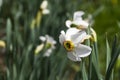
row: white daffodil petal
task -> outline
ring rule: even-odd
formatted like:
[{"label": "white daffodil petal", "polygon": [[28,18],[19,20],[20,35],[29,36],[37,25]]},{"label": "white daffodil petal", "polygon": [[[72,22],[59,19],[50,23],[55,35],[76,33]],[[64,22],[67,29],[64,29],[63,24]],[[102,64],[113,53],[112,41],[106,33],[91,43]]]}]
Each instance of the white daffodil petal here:
[{"label": "white daffodil petal", "polygon": [[74,13],[73,20],[82,20],[82,15],[84,15],[84,12],[82,11],[78,11]]},{"label": "white daffodil petal", "polygon": [[88,22],[87,22],[83,20],[77,20],[73,21],[73,23],[74,24],[81,27],[82,28],[88,28],[88,24],[89,26]]},{"label": "white daffodil petal", "polygon": [[68,28],[70,28],[70,27],[72,23],[73,22],[69,20],[68,19],[65,23]]},{"label": "white daffodil petal", "polygon": [[75,49],[76,54],[80,57],[85,57],[89,55],[90,55],[90,54],[92,50],[90,47],[82,44],[79,44]]},{"label": "white daffodil petal", "polygon": [[41,3],[40,8],[42,9],[46,9],[48,4],[47,0],[45,0]]},{"label": "white daffodil petal", "polygon": [[46,50],[46,51],[43,56],[49,57],[51,55],[52,51],[51,47],[50,49]]},{"label": "white daffodil petal", "polygon": [[71,39],[74,44],[76,44],[81,43],[87,34],[85,31],[80,31],[74,35],[71,36]]},{"label": "white daffodil petal", "polygon": [[42,12],[42,14],[49,14],[50,12],[50,10],[48,9],[43,9]]},{"label": "white daffodil petal", "polygon": [[53,39],[52,44],[55,44],[58,43],[54,40]]},{"label": "white daffodil petal", "polygon": [[81,61],[81,58],[77,56],[74,55],[73,52],[68,52],[67,55],[68,58],[73,61]]},{"label": "white daffodil petal", "polygon": [[79,30],[75,28],[69,28],[66,32],[66,37],[69,36],[73,35],[79,32],[81,30]]},{"label": "white daffodil petal", "polygon": [[42,36],[40,36],[39,39],[44,42],[46,41],[46,37]]},{"label": "white daffodil petal", "polygon": [[61,33],[59,37],[59,41],[63,46],[63,42],[65,41],[65,32],[63,31],[61,31]]},{"label": "white daffodil petal", "polygon": [[47,43],[57,44],[56,43],[56,42],[53,38],[48,35],[46,35]]}]

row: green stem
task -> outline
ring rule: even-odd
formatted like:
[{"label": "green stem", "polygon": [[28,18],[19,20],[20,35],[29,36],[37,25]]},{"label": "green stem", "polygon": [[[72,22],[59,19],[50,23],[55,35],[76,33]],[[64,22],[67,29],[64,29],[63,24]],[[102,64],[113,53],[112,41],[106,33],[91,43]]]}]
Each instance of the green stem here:
[{"label": "green stem", "polygon": [[85,63],[83,59],[82,62],[82,80],[88,80],[88,79],[85,68]]},{"label": "green stem", "polygon": [[89,71],[88,80],[91,80],[92,72],[92,53],[89,57]]}]

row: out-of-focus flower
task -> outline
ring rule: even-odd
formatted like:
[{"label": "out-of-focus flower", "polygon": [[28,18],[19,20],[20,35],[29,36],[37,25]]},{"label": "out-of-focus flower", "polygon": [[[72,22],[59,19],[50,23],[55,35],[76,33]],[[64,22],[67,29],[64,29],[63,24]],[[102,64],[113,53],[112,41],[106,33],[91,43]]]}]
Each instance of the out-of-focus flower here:
[{"label": "out-of-focus flower", "polygon": [[82,17],[84,14],[84,12],[82,11],[76,11],[73,16],[73,21],[76,20],[83,20]]},{"label": "out-of-focus flower", "polygon": [[5,50],[6,45],[5,41],[1,40],[0,41],[0,52],[1,54],[6,52],[6,48]]},{"label": "out-of-focus flower", "polygon": [[6,46],[5,42],[2,40],[0,40],[0,47],[1,47],[5,48]]},{"label": "out-of-focus flower", "polygon": [[48,1],[46,0],[45,0],[41,3],[40,8],[42,9],[46,9],[48,5]]},{"label": "out-of-focus flower", "polygon": [[49,14],[50,13],[49,9],[44,9],[42,12],[42,14]]},{"label": "out-of-focus flower", "polygon": [[[92,15],[89,14],[88,17],[83,20],[82,15],[83,17],[84,13],[83,11],[77,11],[74,13],[73,20],[74,21],[68,20],[66,22],[66,26],[69,28],[75,28],[81,30],[87,29],[90,24],[91,26],[94,22],[92,19]],[[92,41],[96,42],[97,41],[97,37],[96,33],[94,29],[90,27],[91,35],[90,33],[91,37],[89,35],[89,39],[90,37]]]},{"label": "out-of-focus flower", "polygon": [[54,38],[48,35],[44,35],[46,36],[40,36],[39,39],[44,42],[49,43],[53,45],[57,44],[55,43],[57,42],[53,39]]},{"label": "out-of-focus flower", "polygon": [[82,19],[82,15],[85,13],[82,11],[78,11],[74,13],[73,20],[71,21],[72,20],[68,20],[66,21],[66,25],[68,28],[72,28],[75,27],[79,29],[84,29],[88,28],[89,23],[86,21]]},{"label": "out-of-focus flower", "polygon": [[42,14],[49,14],[50,12],[48,8],[47,10],[48,2],[49,1],[45,0],[41,3],[40,8],[42,10]]},{"label": "out-of-focus flower", "polygon": [[35,54],[39,54],[38,53],[43,50],[44,46],[43,42],[42,44],[38,45],[35,50]]},{"label": "out-of-focus flower", "polygon": [[81,31],[75,28],[71,28],[67,30],[66,33],[63,31],[62,30],[60,35],[59,38],[60,43],[64,46],[64,47],[67,51],[67,55],[70,60],[77,61],[81,61],[81,57],[85,57],[89,55],[91,52],[91,48],[88,46],[81,43],[84,42],[85,39],[89,38],[87,34],[84,30],[81,30]]},{"label": "out-of-focus flower", "polygon": [[46,37],[42,36],[39,37],[42,42],[44,43],[45,49],[46,50],[44,54],[44,56],[50,57],[48,56],[50,56],[52,52],[55,48],[56,41],[50,36],[49,35],[45,35],[45,36]]},{"label": "out-of-focus flower", "polygon": [[44,14],[49,14],[50,12],[48,8],[47,10],[48,2],[47,0],[43,0],[43,1],[40,6],[40,10],[38,10],[38,11],[35,18],[32,20],[31,25],[31,29],[35,28],[36,25],[38,28],[39,28],[41,21],[43,13]]}]

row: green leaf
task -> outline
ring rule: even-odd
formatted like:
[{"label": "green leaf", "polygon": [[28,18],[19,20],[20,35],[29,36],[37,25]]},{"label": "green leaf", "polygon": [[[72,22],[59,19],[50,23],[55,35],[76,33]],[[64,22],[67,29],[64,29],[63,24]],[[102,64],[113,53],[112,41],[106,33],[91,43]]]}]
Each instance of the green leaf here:
[{"label": "green leaf", "polygon": [[26,49],[23,54],[25,54],[25,56],[23,60],[22,67],[20,74],[19,80],[25,80],[27,76],[28,77],[29,76],[32,68],[32,65],[30,63],[30,57],[29,56],[33,47],[34,46],[30,45],[27,47],[27,51]]},{"label": "green leaf", "polygon": [[6,30],[7,36],[7,50],[11,49],[10,48],[11,42],[12,30],[12,24],[10,19],[8,17],[7,22]]},{"label": "green leaf", "polygon": [[85,63],[83,59],[82,62],[82,80],[88,80],[87,73],[86,72]]},{"label": "green leaf", "polygon": [[88,80],[91,80],[92,76],[92,54],[90,54],[89,59],[89,69]]},{"label": "green leaf", "polygon": [[[106,54],[106,71],[107,71],[111,58],[111,51],[109,50],[111,50],[108,42],[107,35],[106,37],[106,49],[107,47]],[[111,79],[112,80],[113,80],[113,72],[112,70]]]},{"label": "green leaf", "polygon": [[11,76],[9,75],[11,75],[9,69],[7,67],[6,72],[6,74],[7,80],[11,80]]},{"label": "green leaf", "polygon": [[16,80],[17,78],[17,69],[15,64],[13,64],[13,80]]},{"label": "green leaf", "polygon": [[108,66],[110,62],[111,57],[111,53],[110,48],[107,37],[106,38],[106,49],[107,47],[106,54],[106,71],[108,67]]},{"label": "green leaf", "polygon": [[111,74],[116,61],[119,55],[120,51],[120,44],[117,49],[117,37],[115,36],[112,48],[112,50],[111,54],[112,54],[110,63],[107,70],[105,77],[105,80],[110,80]]},{"label": "green leaf", "polygon": [[98,55],[98,49],[97,51],[98,47],[97,49],[97,43],[95,41],[95,44],[94,42],[92,46],[93,48],[91,55],[92,53],[92,62],[96,72],[97,76],[98,79],[101,80],[102,80],[101,74],[100,73],[99,68]]}]

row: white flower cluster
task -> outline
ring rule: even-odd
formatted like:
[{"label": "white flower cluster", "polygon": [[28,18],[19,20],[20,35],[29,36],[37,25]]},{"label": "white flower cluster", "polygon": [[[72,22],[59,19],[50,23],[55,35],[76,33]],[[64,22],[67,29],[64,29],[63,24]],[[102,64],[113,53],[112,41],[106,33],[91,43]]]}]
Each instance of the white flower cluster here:
[{"label": "white flower cluster", "polygon": [[52,52],[55,48],[56,41],[50,36],[48,35],[44,35],[46,36],[40,36],[39,39],[43,42],[39,45],[38,45],[35,51],[35,54],[37,54],[42,50],[44,49],[45,51],[43,55],[44,56],[49,57],[50,56]]},{"label": "white flower cluster", "polygon": [[67,51],[67,55],[70,60],[75,61],[81,61],[82,56],[83,57],[87,57],[86,56],[90,55],[90,54],[92,50],[90,47],[82,43],[85,41],[85,40],[90,38],[91,36],[87,34],[86,29],[88,29],[89,23],[82,18],[82,17],[84,14],[84,12],[82,11],[78,11],[74,13],[73,20],[71,21],[72,20],[67,20],[66,23],[66,25],[68,28],[66,32],[66,34],[62,29],[60,36],[59,35],[59,40],[62,46],[63,45],[64,47]]}]

